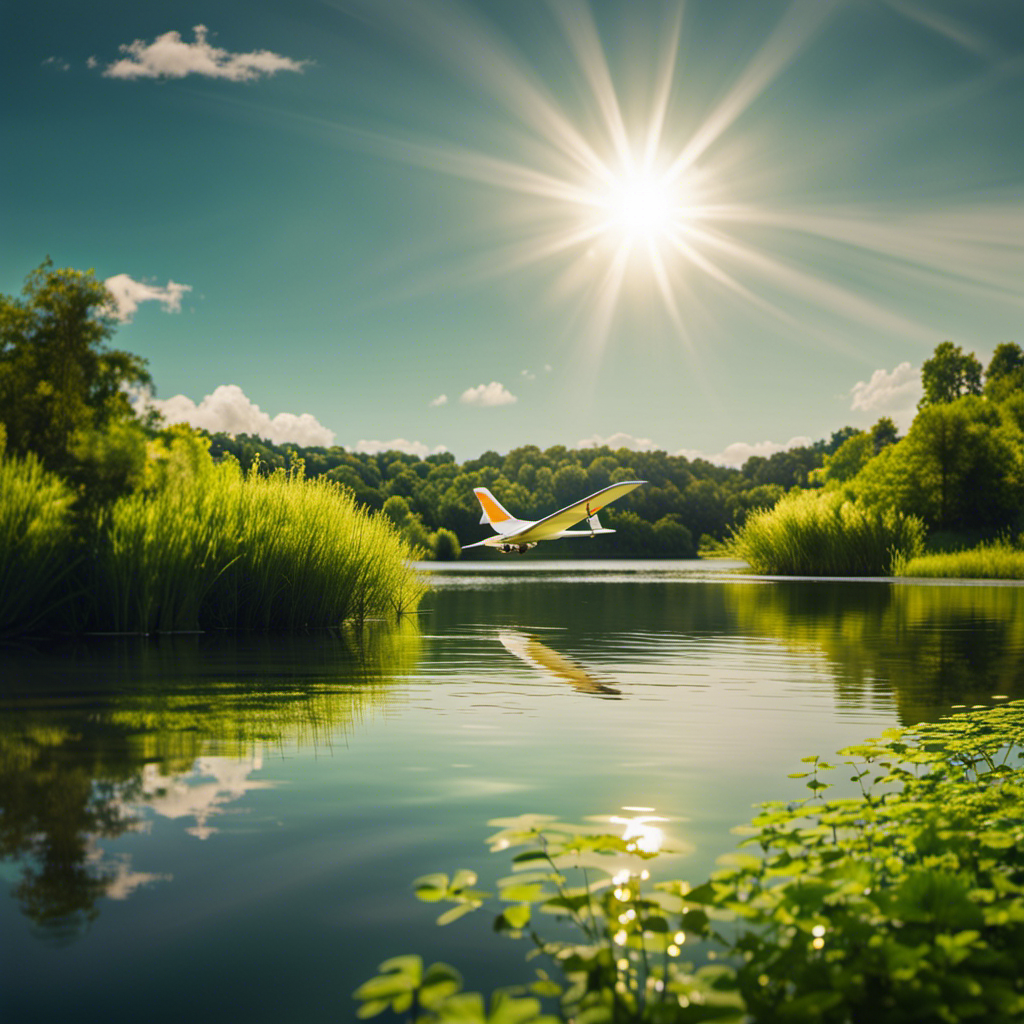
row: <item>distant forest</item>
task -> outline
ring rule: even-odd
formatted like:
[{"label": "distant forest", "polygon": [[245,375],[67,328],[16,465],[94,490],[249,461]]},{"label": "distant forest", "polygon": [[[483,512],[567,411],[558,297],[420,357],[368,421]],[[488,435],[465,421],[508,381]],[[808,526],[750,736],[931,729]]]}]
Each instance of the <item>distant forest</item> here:
[{"label": "distant forest", "polygon": [[473,487],[487,486],[511,513],[531,520],[548,514],[619,480],[644,479],[649,483],[601,512],[602,524],[619,531],[615,534],[558,544],[558,556],[694,557],[702,540],[724,541],[733,527],[741,526],[750,509],[772,507],[792,486],[808,486],[813,473],[850,438],[862,432],[846,426],[825,440],[765,457],[751,457],[741,469],[725,468],[701,459],[691,460],[662,451],[640,452],[627,449],[522,446],[504,455],[491,451],[459,465],[450,452],[421,458],[393,450],[371,455],[351,452],[341,447],[302,447],[292,444],[275,445],[254,435],[211,434],[211,452],[216,460],[230,454],[247,470],[257,458],[262,468],[287,468],[300,458],[309,477],[325,476],[351,489],[360,503],[386,512],[421,548],[431,551],[430,534],[450,529],[464,545],[492,534],[488,527],[480,524],[480,509],[473,494]]},{"label": "distant forest", "polygon": [[690,557],[729,541],[755,509],[773,509],[793,489],[817,490],[829,500],[854,503],[863,510],[890,511],[920,519],[932,550],[955,550],[992,538],[1018,541],[1024,526],[1024,350],[1015,343],[998,344],[987,368],[971,353],[946,340],[921,367],[922,394],[917,414],[904,438],[890,418],[882,417],[867,431],[848,426],[810,445],[750,459],[738,470],[659,451],[519,447],[504,455],[491,451],[459,465],[450,453],[420,458],[393,450],[373,455],[351,453],[340,447],[303,449],[293,445],[274,446],[251,436],[214,435],[210,441],[213,457],[235,456],[246,469],[258,458],[262,466],[284,468],[300,458],[309,477],[325,475],[352,490],[360,503],[389,515],[412,543],[437,558],[456,557],[459,543],[470,543],[487,535],[472,488],[486,485],[513,514],[532,519],[546,515],[612,483],[637,478],[649,482],[600,514],[615,534],[559,544],[558,556]]}]

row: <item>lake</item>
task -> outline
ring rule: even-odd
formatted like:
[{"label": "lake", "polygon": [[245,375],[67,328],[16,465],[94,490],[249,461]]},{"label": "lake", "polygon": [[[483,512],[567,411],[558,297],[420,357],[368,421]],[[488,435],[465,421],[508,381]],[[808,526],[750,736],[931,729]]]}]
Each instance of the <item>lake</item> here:
[{"label": "lake", "polygon": [[457,964],[472,988],[532,977],[522,945],[494,935],[482,913],[437,929],[437,907],[416,902],[409,883],[420,874],[474,866],[485,883],[507,873],[508,859],[486,852],[487,820],[534,810],[574,820],[596,815],[637,816],[624,808],[654,808],[670,841],[691,851],[659,862],[663,873],[699,880],[738,839],[730,830],[749,819],[754,802],[806,793],[788,774],[807,753],[826,754],[892,726],[937,718],[954,708],[1024,696],[1024,587],[875,581],[769,580],[740,576],[729,562],[550,562],[505,560],[424,567],[433,586],[416,620],[394,630],[369,627],[363,635],[98,637],[0,648],[0,865],[6,894],[0,898],[0,1017],[12,1021],[334,1022],[353,1018],[352,990],[386,957],[411,951]]}]

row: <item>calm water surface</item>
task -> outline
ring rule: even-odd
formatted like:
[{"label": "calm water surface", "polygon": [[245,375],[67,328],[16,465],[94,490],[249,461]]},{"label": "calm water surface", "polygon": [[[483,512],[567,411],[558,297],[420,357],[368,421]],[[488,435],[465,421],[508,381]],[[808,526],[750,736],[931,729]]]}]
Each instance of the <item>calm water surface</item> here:
[{"label": "calm water surface", "polygon": [[737,841],[729,829],[749,819],[753,802],[799,794],[799,782],[785,778],[805,753],[828,753],[889,726],[936,718],[956,706],[1024,696],[1024,589],[1020,586],[757,580],[730,575],[728,563],[550,563],[501,561],[435,570],[418,622],[396,631],[369,631],[359,646],[337,636],[101,638],[55,646],[0,648],[0,938],[0,1017],[5,1021],[338,1021],[352,1018],[351,990],[387,955],[412,951],[458,963],[474,986],[525,978],[521,946],[492,935],[484,918],[470,916],[443,930],[433,926],[436,909],[415,902],[408,882],[421,873],[472,865],[486,879],[507,873],[507,864],[484,848],[488,818],[539,810],[576,820],[633,806],[656,807],[671,838],[693,851],[663,865],[674,876],[698,878]]}]

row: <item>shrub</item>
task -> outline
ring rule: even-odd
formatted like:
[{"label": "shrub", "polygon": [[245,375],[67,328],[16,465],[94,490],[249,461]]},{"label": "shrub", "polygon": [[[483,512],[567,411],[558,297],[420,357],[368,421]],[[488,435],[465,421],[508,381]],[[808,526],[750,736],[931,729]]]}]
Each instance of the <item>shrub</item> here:
[{"label": "shrub", "polygon": [[438,561],[451,561],[459,558],[461,554],[461,544],[453,531],[441,527],[432,535],[433,558]]},{"label": "shrub", "polygon": [[351,493],[325,478],[306,480],[300,463],[290,470],[261,475],[258,460],[245,475],[233,458],[214,465],[204,442],[187,431],[176,431],[166,448],[155,448],[146,487],[114,503],[99,521],[95,566],[95,623],[103,628],[136,631],[192,629],[211,626],[269,629],[337,625],[346,620],[397,616],[415,607],[425,590],[406,563],[409,551],[389,517],[358,508]]},{"label": "shrub", "polygon": [[913,557],[923,545],[924,527],[918,519],[890,509],[869,509],[848,500],[839,492],[796,492],[786,496],[773,509],[754,511],[733,539],[731,547],[736,556],[747,561],[756,572],[777,575],[875,576],[890,575],[895,557]]}]

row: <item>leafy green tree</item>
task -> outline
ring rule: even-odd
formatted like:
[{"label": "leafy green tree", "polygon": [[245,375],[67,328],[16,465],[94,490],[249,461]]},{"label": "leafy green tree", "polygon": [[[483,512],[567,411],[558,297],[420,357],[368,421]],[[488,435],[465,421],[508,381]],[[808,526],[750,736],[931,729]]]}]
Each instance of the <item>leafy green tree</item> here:
[{"label": "leafy green tree", "polygon": [[918,405],[919,410],[932,405],[950,403],[961,397],[982,394],[982,366],[973,353],[965,353],[950,341],[944,341],[937,346],[931,359],[925,361],[922,366],[921,375],[924,394]]},{"label": "leafy green tree", "polygon": [[564,507],[585,496],[587,492],[587,472],[578,465],[569,464],[562,467],[554,475],[554,494],[559,506]]},{"label": "leafy green tree", "polygon": [[1019,524],[1024,503],[1024,447],[1021,432],[1013,420],[1002,417],[999,408],[974,395],[953,402],[937,404],[921,409],[905,439],[883,450],[851,483],[851,488],[868,506],[892,508],[921,517],[930,527],[945,530],[999,529]]},{"label": "leafy green tree", "polygon": [[438,561],[449,561],[458,559],[461,553],[461,546],[455,533],[442,527],[432,535],[432,542],[433,558]]},{"label": "leafy green tree", "polygon": [[1016,343],[1004,343],[997,346],[987,369],[984,391],[985,396],[994,401],[1003,401],[1015,394],[1024,392],[1024,351]]},{"label": "leafy green tree", "polygon": [[854,478],[875,455],[875,446],[871,435],[863,431],[859,431],[847,438],[833,454],[825,456],[825,461],[821,474],[825,482],[841,483]]},{"label": "leafy green tree", "polygon": [[818,442],[811,447],[816,448],[820,446],[826,455],[833,455],[850,439],[859,435],[861,431],[854,427],[850,426],[845,426],[834,432],[833,432],[828,442]]},{"label": "leafy green tree", "polygon": [[891,444],[896,443],[899,438],[898,430],[893,420],[889,417],[882,417],[872,426],[870,434],[876,455],[884,448]]},{"label": "leafy green tree", "polygon": [[49,258],[27,277],[21,298],[0,294],[0,416],[6,429],[8,449],[15,454],[37,453],[47,467],[62,473],[82,468],[74,451],[83,433],[107,428],[112,423],[135,418],[126,388],[151,387],[152,381],[142,357],[105,346],[115,329],[111,295],[91,270],[54,269]]},{"label": "leafy green tree", "polygon": [[680,517],[674,513],[663,517],[654,524],[653,530],[654,552],[662,557],[687,558],[695,557],[696,550],[690,530],[680,521]]}]

